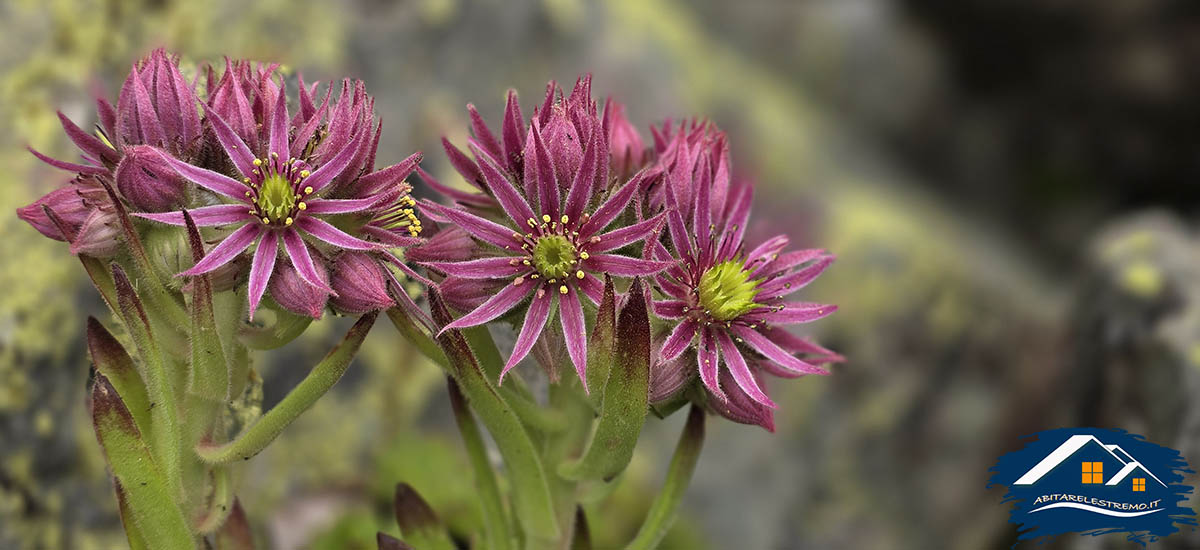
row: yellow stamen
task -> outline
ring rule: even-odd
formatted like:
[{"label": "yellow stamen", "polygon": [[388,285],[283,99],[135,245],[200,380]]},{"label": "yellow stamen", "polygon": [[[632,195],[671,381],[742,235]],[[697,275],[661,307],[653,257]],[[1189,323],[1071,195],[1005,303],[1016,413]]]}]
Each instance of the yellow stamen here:
[{"label": "yellow stamen", "polygon": [[305,202],[301,201],[302,202],[299,202],[297,206],[298,206],[299,210],[306,210],[307,206]]},{"label": "yellow stamen", "polygon": [[289,217],[288,216],[285,220],[285,225],[290,226],[293,222],[293,218]]},{"label": "yellow stamen", "polygon": [[551,219],[549,215],[543,214],[542,218],[543,220],[543,222],[548,223],[552,220]]},{"label": "yellow stamen", "polygon": [[561,223],[566,224],[569,222],[569,219],[567,215],[563,215],[561,218]]},{"label": "yellow stamen", "polygon": [[267,217],[263,217],[262,220],[264,224],[268,224],[270,223],[270,219]]},{"label": "yellow stamen", "polygon": [[309,186],[306,186],[304,190],[305,195],[306,194],[310,194],[313,193],[313,187]]},{"label": "yellow stamen", "polygon": [[585,273],[581,270],[580,270],[576,272],[576,276],[578,279],[582,279],[585,277]]},{"label": "yellow stamen", "polygon": [[559,289],[560,294],[564,295],[568,293],[568,288],[566,285],[562,285]]},{"label": "yellow stamen", "polygon": [[300,176],[301,178],[305,178],[309,177],[311,171],[307,170],[301,170],[300,172]]},{"label": "yellow stamen", "polygon": [[263,163],[262,159],[256,158],[253,161],[254,166],[258,167],[262,165]]},{"label": "yellow stamen", "polygon": [[586,252],[581,252],[580,254],[580,258],[584,260],[588,259],[589,258],[589,254]]}]

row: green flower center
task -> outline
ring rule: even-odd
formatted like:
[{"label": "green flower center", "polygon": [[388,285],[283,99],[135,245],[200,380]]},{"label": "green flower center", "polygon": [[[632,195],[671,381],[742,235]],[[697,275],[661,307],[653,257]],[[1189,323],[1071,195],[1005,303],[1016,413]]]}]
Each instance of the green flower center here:
[{"label": "green flower center", "polygon": [[261,213],[272,221],[280,221],[290,217],[299,200],[291,183],[282,174],[272,173],[264,179],[258,193],[255,203]]},{"label": "green flower center", "polygon": [[538,238],[532,252],[533,264],[537,271],[544,277],[551,279],[558,279],[567,276],[571,271],[577,257],[577,251],[574,245],[566,237],[559,235],[546,235]]},{"label": "green flower center", "polygon": [[742,262],[738,260],[730,260],[716,265],[706,271],[701,277],[699,287],[699,301],[710,317],[723,321],[732,320],[754,309],[759,305],[754,300],[758,293],[758,280],[751,280],[748,272],[744,270]]}]

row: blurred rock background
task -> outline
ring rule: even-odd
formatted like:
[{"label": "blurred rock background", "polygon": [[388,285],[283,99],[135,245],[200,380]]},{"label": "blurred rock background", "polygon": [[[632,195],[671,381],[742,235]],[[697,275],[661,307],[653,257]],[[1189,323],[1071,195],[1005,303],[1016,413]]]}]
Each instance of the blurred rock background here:
[{"label": "blurred rock background", "polygon": [[[736,168],[759,182],[754,234],[789,232],[797,245],[828,247],[840,260],[805,296],[841,305],[839,313],[811,329],[850,360],[831,376],[775,384],[778,434],[715,421],[681,520],[663,548],[759,550],[805,548],[1008,548],[1016,538],[998,489],[986,490],[987,470],[999,455],[1018,448],[1022,434],[1060,426],[1085,425],[1130,429],[1200,461],[1200,409],[1190,397],[1200,389],[1200,246],[1195,223],[1200,194],[1200,8],[1189,2],[1101,0],[809,0],[805,1],[535,0],[335,0],[169,2],[161,0],[3,0],[0,7],[0,211],[10,212],[61,182],[64,174],[36,164],[22,145],[62,154],[70,150],[53,115],[58,108],[80,123],[92,120],[91,89],[113,96],[131,61],[160,44],[200,61],[229,56],[279,60],[310,78],[365,78],[385,124],[382,160],[397,161],[415,149],[427,152],[429,170],[453,182],[436,138],[464,138],[466,101],[498,121],[506,88],[520,89],[528,111],[550,77],[569,83],[581,72],[594,71],[596,92],[621,98],[641,128],[663,116],[710,116],[732,135]],[[393,531],[388,501],[395,482],[409,481],[459,530],[477,524],[471,487],[438,374],[382,327],[338,388],[245,469],[239,491],[264,548],[372,548],[375,530]],[[82,405],[88,369],[81,336],[84,316],[104,312],[68,251],[9,216],[0,216],[0,369],[0,548],[119,548],[123,545],[107,479]],[[598,548],[614,548],[631,536],[661,476],[682,419],[650,422],[625,483],[609,502],[590,511]],[[345,319],[328,319],[295,344],[259,362],[268,407],[303,376],[292,367],[319,358]],[[1061,539],[1049,548],[1130,548],[1132,543],[1114,537]],[[1163,542],[1165,549],[1200,546],[1200,535],[1189,531]]]}]

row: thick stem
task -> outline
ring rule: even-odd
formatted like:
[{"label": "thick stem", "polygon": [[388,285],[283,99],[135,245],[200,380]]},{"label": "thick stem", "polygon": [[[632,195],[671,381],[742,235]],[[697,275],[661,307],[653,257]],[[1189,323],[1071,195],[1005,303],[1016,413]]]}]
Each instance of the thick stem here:
[{"label": "thick stem", "polygon": [[674,522],[680,502],[689,483],[700,453],[704,437],[705,414],[700,407],[693,405],[669,467],[663,487],[653,503],[641,528],[625,550],[654,550]]},{"label": "thick stem", "polygon": [[206,462],[216,464],[225,464],[238,460],[246,460],[259,453],[279,435],[292,421],[309,408],[339,380],[346,370],[376,318],[377,313],[369,313],[362,316],[349,331],[343,341],[336,347],[282,400],[273,408],[244,430],[235,440],[219,446],[201,444],[196,447],[197,454]]},{"label": "thick stem", "polygon": [[513,541],[495,473],[487,456],[487,451],[480,432],[463,395],[457,384],[452,378],[448,378],[447,383],[451,406],[474,473],[485,525],[486,547],[497,550],[509,550]]}]

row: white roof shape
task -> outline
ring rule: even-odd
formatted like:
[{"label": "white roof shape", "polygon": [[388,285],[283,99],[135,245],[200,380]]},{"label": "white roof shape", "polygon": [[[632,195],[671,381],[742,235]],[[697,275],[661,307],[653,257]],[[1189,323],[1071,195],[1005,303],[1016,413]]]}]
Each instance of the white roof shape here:
[{"label": "white roof shape", "polygon": [[1125,451],[1116,445],[1106,445],[1092,435],[1080,434],[1070,437],[1057,448],[1017,480],[1013,485],[1031,485],[1037,481],[1090,442],[1094,442],[1111,454],[1124,467],[1105,485],[1115,485],[1119,483],[1133,471],[1140,468],[1165,487],[1163,482]]}]

